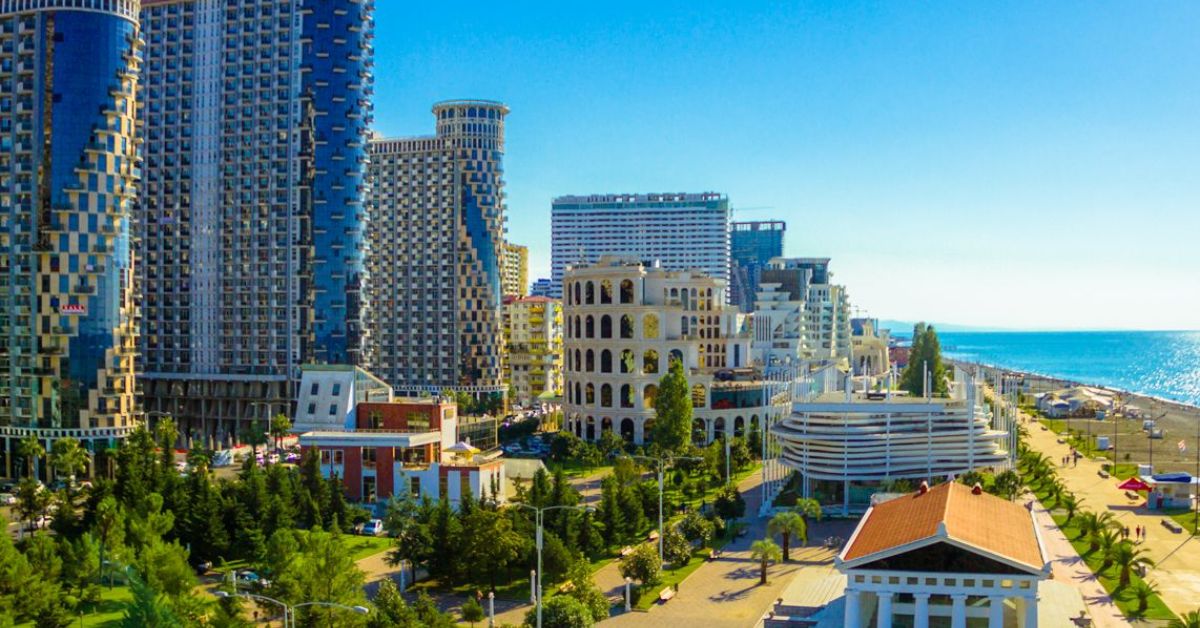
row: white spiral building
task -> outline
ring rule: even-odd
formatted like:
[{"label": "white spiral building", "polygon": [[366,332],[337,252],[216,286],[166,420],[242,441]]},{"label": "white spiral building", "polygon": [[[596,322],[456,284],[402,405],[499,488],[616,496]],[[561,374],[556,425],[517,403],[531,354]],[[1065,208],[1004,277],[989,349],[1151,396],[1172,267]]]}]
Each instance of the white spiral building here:
[{"label": "white spiral building", "polygon": [[820,394],[794,402],[792,414],[770,429],[780,445],[782,464],[801,472],[801,494],[846,512],[867,508],[871,495],[896,480],[925,480],[942,479],[976,469],[1007,468],[1010,462],[1008,427],[985,406],[973,379],[962,373],[950,398],[915,398],[841,391]]}]

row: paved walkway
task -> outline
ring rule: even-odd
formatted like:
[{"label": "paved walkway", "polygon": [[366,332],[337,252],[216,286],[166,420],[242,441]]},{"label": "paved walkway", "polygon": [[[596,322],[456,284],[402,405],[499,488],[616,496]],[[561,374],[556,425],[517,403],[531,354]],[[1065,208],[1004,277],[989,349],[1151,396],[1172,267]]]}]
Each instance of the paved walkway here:
[{"label": "paved walkway", "polygon": [[[1093,510],[1105,509],[1112,513],[1119,523],[1132,531],[1139,525],[1148,531],[1143,545],[1157,565],[1150,570],[1150,579],[1158,585],[1162,599],[1176,613],[1188,612],[1200,606],[1200,544],[1186,533],[1172,533],[1161,524],[1166,517],[1146,508],[1144,499],[1130,500],[1117,488],[1120,478],[1104,478],[1099,475],[1102,463],[1082,457],[1078,463],[1058,468],[1059,475],[1070,491],[1083,500],[1085,508]],[[1070,446],[1057,442],[1058,436],[1038,423],[1026,423],[1030,436],[1028,442],[1030,447],[1046,455],[1056,463],[1069,454]]]}]

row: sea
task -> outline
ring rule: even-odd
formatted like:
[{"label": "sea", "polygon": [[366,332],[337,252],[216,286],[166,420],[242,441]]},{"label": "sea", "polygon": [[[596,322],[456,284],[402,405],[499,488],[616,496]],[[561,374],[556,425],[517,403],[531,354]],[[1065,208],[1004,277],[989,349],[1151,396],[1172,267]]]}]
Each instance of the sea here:
[{"label": "sea", "polygon": [[1004,367],[1010,369],[1122,390],[1200,406],[1200,331],[1090,331],[1068,332],[939,332],[943,353],[950,357]]}]

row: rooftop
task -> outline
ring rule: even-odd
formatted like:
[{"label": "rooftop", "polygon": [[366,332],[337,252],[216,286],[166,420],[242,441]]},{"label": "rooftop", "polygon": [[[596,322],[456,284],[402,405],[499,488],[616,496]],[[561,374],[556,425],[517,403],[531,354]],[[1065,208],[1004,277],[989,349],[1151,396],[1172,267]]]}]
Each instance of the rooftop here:
[{"label": "rooftop", "polygon": [[1030,513],[1021,505],[986,493],[974,494],[972,488],[956,482],[947,482],[922,492],[916,492],[873,506],[862,520],[840,558],[844,562],[864,563],[944,540],[957,545],[970,547],[1003,561],[1016,564],[1030,570],[1041,571],[1046,563]]}]

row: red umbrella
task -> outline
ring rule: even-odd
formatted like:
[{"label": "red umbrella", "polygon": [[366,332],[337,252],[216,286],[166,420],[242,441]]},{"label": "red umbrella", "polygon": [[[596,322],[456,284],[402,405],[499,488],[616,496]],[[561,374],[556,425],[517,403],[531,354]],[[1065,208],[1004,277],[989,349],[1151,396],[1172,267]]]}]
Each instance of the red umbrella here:
[{"label": "red umbrella", "polygon": [[1136,477],[1131,477],[1117,487],[1122,490],[1139,491],[1150,491],[1151,487],[1143,481]]}]

